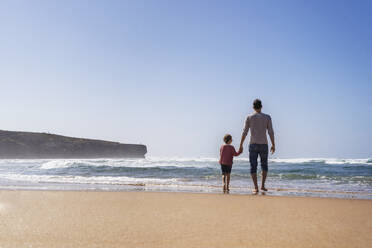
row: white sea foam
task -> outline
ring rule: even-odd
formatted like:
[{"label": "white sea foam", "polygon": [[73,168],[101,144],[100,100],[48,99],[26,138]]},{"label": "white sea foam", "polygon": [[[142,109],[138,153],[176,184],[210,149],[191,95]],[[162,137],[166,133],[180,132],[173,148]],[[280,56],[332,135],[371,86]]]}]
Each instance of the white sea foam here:
[{"label": "white sea foam", "polygon": [[[152,167],[176,167],[183,168],[187,167],[202,168],[214,168],[218,163],[218,158],[206,157],[192,157],[188,158],[170,157],[148,157],[143,159],[108,159],[104,158],[98,159],[0,159],[0,166],[36,166],[42,169],[55,169],[72,168],[81,166],[94,167],[106,166],[113,167],[151,168]],[[269,160],[270,163],[299,164],[306,164],[310,163],[315,164],[323,164],[338,165],[349,164],[372,165],[372,159],[353,159],[331,158],[274,158]],[[244,157],[234,158],[235,164],[249,163],[249,159]]]},{"label": "white sea foam", "polygon": [[218,158],[212,157],[155,157],[151,156],[153,157],[147,157],[146,159],[153,162],[174,161],[172,162],[188,162],[192,161],[197,162],[214,162],[218,161]]},{"label": "white sea foam", "polygon": [[144,168],[155,167],[205,167],[214,166],[218,162],[217,159],[208,158],[204,159],[198,158],[200,159],[171,159],[148,158],[144,159],[59,159],[47,161],[41,161],[40,169],[49,169],[68,168],[80,166],[88,166],[97,167],[101,166],[120,167]]},{"label": "white sea foam", "polygon": [[158,184],[173,184],[179,180],[172,178],[168,179],[150,178],[135,178],[123,176],[116,177],[104,176],[89,176],[91,177],[75,176],[71,175],[71,176],[46,175],[34,175],[12,174],[2,175],[1,174],[0,178],[11,180],[21,181],[25,181],[37,183],[62,183],[85,184],[114,184],[118,185],[129,184],[141,184],[145,185]]},{"label": "white sea foam", "polygon": [[94,160],[67,160],[57,159],[59,160],[55,160],[47,161],[43,162],[40,167],[42,169],[46,169],[65,168],[76,167],[80,165],[89,166],[99,166],[99,164],[94,162]]},{"label": "white sea foam", "polygon": [[51,159],[0,159],[0,166],[4,164],[40,164],[48,161]]},{"label": "white sea foam", "polygon": [[372,166],[372,159],[328,159],[324,162],[327,164],[371,164]]},{"label": "white sea foam", "polygon": [[278,158],[274,158],[276,159],[272,159],[268,160],[271,162],[278,163],[301,164],[308,163],[314,163],[335,164],[371,164],[372,166],[372,159],[367,158],[365,159],[352,159],[332,158],[290,158],[286,159]]},{"label": "white sea foam", "polygon": [[[315,163],[338,164],[372,164],[372,158],[359,159],[337,158],[273,158],[268,160],[271,162],[284,163],[295,163],[299,164],[306,163]],[[191,157],[187,158],[171,157],[149,157],[144,160],[151,162],[193,162],[208,163],[206,162],[217,163],[219,160],[219,158],[207,157]],[[249,162],[249,158],[243,157],[236,157],[233,161],[238,161]]]}]

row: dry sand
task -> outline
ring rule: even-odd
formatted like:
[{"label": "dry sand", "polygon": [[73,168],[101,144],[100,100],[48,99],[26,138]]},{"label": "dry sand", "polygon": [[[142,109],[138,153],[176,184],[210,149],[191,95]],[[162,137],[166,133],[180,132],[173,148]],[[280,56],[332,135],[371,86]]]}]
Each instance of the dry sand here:
[{"label": "dry sand", "polygon": [[38,191],[0,191],[0,248],[15,247],[166,247],[237,247],[268,248],[334,247],[341,248],[361,247],[366,248],[372,246],[372,200],[362,200],[282,197],[239,195],[170,193],[134,192]]}]

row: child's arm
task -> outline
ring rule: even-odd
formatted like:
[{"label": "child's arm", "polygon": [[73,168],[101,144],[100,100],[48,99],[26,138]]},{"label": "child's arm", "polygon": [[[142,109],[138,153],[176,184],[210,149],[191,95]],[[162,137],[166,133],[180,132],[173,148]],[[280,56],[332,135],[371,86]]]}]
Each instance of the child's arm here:
[{"label": "child's arm", "polygon": [[233,150],[234,148],[233,152],[233,156],[238,156],[243,152],[239,150],[237,153],[234,147]]}]

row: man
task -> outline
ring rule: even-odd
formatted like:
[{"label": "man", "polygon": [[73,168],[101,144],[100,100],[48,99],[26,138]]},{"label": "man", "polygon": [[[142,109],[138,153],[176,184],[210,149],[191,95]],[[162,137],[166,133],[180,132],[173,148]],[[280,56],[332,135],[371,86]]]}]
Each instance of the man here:
[{"label": "man", "polygon": [[270,116],[261,112],[262,106],[261,100],[257,99],[253,101],[253,108],[255,112],[247,117],[240,144],[240,151],[244,150],[243,149],[243,144],[250,128],[251,132],[249,151],[249,155],[251,170],[250,170],[255,189],[253,191],[256,195],[259,191],[257,181],[257,164],[258,154],[260,157],[262,173],[262,177],[261,190],[266,191],[265,184],[266,179],[268,170],[268,144],[266,131],[268,131],[272,145],[270,150],[273,154],[275,151],[275,146],[274,133]]}]

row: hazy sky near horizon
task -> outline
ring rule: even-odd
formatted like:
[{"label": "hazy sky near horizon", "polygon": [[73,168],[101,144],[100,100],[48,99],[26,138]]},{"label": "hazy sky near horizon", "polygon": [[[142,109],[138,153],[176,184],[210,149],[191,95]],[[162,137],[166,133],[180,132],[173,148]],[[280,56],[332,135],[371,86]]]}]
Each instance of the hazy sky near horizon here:
[{"label": "hazy sky near horizon", "polygon": [[[257,97],[263,101],[263,111],[272,116],[277,143],[276,157],[322,157],[361,158],[372,157],[372,14],[372,1],[354,1],[190,1],[144,1],[28,1],[0,1],[0,103],[1,129],[49,132],[65,135],[146,144],[150,156],[217,156],[224,133],[233,134],[234,144],[238,146],[245,118],[252,110],[252,101]],[[247,142],[243,156],[248,154]]]}]

